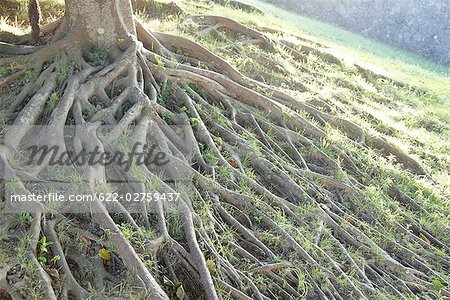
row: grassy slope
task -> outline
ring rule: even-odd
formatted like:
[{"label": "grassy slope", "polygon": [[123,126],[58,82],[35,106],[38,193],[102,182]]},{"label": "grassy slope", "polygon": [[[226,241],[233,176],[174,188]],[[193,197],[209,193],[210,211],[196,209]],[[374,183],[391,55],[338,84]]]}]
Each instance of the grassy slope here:
[{"label": "grassy slope", "polygon": [[[159,31],[170,32],[196,40],[235,66],[246,75],[258,79],[258,74],[264,73],[266,83],[273,85],[302,101],[312,101],[319,98],[333,107],[332,113],[354,122],[373,134],[380,135],[422,163],[430,174],[430,178],[415,176],[408,172],[392,158],[383,158],[377,152],[356,147],[337,128],[327,127],[328,137],[317,145],[331,157],[337,158],[330,145],[336,145],[355,155],[356,164],[363,171],[366,187],[356,207],[344,205],[347,211],[353,214],[368,212],[381,221],[375,231],[365,230],[366,234],[379,245],[386,247],[394,240],[414,249],[418,241],[411,240],[393,229],[396,222],[408,227],[407,217],[417,218],[424,229],[429,230],[446,244],[450,245],[450,115],[450,84],[448,69],[420,58],[413,54],[390,47],[315,21],[299,17],[288,12],[255,0],[244,0],[268,12],[265,16],[258,15],[216,5],[207,8],[199,6],[197,1],[179,2],[189,14],[222,15],[252,27],[269,27],[310,38],[329,47],[332,53],[351,61],[356,61],[409,84],[419,86],[428,92],[422,94],[395,86],[390,82],[363,79],[352,67],[340,67],[323,61],[320,57],[309,55],[307,60],[302,62],[295,61],[292,57],[267,53],[254,46],[239,46],[239,53],[229,52],[229,43],[207,36],[200,38],[192,34],[196,26],[189,22],[177,19],[147,20],[149,26]],[[423,206],[427,213],[423,214],[415,212],[387,195],[386,189],[391,183]],[[373,299],[394,299],[379,290]],[[309,229],[300,229],[312,241]],[[346,176],[337,171],[335,176],[342,179]],[[449,277],[443,271],[439,274],[448,281]],[[354,259],[358,260],[360,256],[355,248]],[[440,250],[435,250],[437,256],[446,255]],[[231,41],[239,37],[226,35]],[[296,40],[286,35],[280,38]],[[323,241],[322,247],[327,247],[328,241]],[[272,39],[281,37],[268,34]],[[440,298],[437,292],[433,297]],[[303,207],[305,212],[311,208]],[[442,267],[435,263],[438,270]],[[284,222],[282,217],[278,222]],[[269,65],[273,60],[275,64]]]},{"label": "grassy slope", "polygon": [[435,88],[439,92],[446,92],[448,97],[450,90],[450,68],[442,65],[437,64],[416,54],[378,42],[340,28],[312,19],[298,15],[259,0],[243,0],[242,2],[256,6],[271,16],[276,17],[274,21],[293,32],[306,33],[321,41],[325,41],[334,48],[340,50],[345,55],[372,65],[372,67],[381,68],[388,72],[391,76],[430,88]]},{"label": "grassy slope", "polygon": [[[305,31],[316,40],[331,47],[331,51],[348,59],[370,64],[376,69],[383,69],[391,76],[408,83],[420,86],[429,92],[421,95],[408,89],[400,89],[390,83],[374,79],[366,81],[358,75],[353,68],[332,65],[311,54],[304,63],[280,55],[270,55],[253,46],[242,46],[240,55],[225,51],[226,43],[207,36],[200,39],[191,34],[192,24],[188,21],[175,18],[145,21],[155,30],[174,33],[198,40],[205,46],[227,60],[249,76],[256,76],[260,71],[269,74],[265,81],[291,94],[301,101],[311,101],[318,98],[333,107],[332,113],[342,116],[360,125],[368,132],[381,135],[419,160],[431,175],[432,180],[411,175],[391,159],[382,157],[376,152],[356,147],[338,130],[330,127],[326,128],[329,136],[317,146],[332,157],[336,155],[331,148],[330,144],[338,144],[344,149],[355,153],[355,161],[367,179],[364,195],[360,200],[360,207],[347,207],[348,211],[365,209],[384,222],[383,226],[377,227],[378,232],[366,232],[372,239],[381,245],[389,243],[389,239],[395,239],[411,245],[416,242],[404,239],[388,225],[395,221],[403,224],[404,218],[402,214],[418,217],[422,226],[450,246],[449,223],[450,207],[450,130],[450,101],[449,70],[406,52],[374,42],[348,32],[311,20],[297,16],[255,0],[244,0],[284,19],[275,18],[271,15],[261,16],[219,6],[203,8],[193,1],[179,3],[187,12],[194,14],[208,14],[223,15],[251,26],[266,26],[280,29],[305,36]],[[384,186],[392,182],[426,209],[428,215],[420,215],[386,196]],[[269,66],[260,62],[273,60],[276,66]],[[360,254],[355,248],[355,258]],[[55,9],[54,16],[61,12]],[[440,250],[436,250],[436,255],[441,255]],[[338,178],[346,175],[334,174]],[[383,299],[381,294],[376,299]],[[1,25],[5,28],[5,21]]]},{"label": "grassy slope", "polygon": [[295,14],[260,0],[243,0],[242,2],[256,6],[269,15],[264,18],[270,18],[274,25],[294,33],[306,34],[330,46],[343,57],[359,62],[398,80],[405,81],[433,92],[435,100],[421,102],[423,110],[430,115],[434,115],[450,123],[450,114],[446,113],[450,110],[450,67],[440,65],[411,52],[390,46],[334,26],[312,19]]}]

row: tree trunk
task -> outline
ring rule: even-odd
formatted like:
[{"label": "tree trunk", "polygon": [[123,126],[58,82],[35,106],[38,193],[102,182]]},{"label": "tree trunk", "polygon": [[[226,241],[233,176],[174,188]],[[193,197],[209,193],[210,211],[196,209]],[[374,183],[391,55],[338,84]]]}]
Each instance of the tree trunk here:
[{"label": "tree trunk", "polygon": [[65,3],[66,8],[65,13],[65,19],[68,31],[75,35],[76,39],[80,43],[82,47],[94,47],[100,49],[108,49],[120,39],[136,34],[134,25],[131,1],[127,0],[66,0]]}]

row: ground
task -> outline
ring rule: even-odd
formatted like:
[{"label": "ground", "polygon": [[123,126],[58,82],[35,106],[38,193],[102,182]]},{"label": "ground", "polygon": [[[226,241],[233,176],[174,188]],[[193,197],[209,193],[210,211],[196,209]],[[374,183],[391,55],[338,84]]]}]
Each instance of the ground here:
[{"label": "ground", "polygon": [[[448,79],[444,68],[416,66],[394,58],[378,55],[380,44],[374,44],[375,54],[355,49],[353,43],[337,45],[321,37],[313,37],[274,18],[202,1],[178,2],[184,12],[164,15],[157,9],[151,12],[140,9],[135,13],[145,28],[187,38],[182,40],[163,34],[154,34],[171,52],[190,58],[183,61],[169,55],[147,54],[148,65],[158,85],[154,118],[162,124],[190,126],[199,155],[192,161],[180,159],[192,177],[192,185],[164,183],[156,172],[133,169],[129,176],[145,181],[147,192],[177,191],[181,193],[184,205],[165,207],[162,215],[144,217],[134,212],[110,213],[110,220],[96,219],[94,214],[22,213],[16,216],[3,211],[1,221],[0,292],[14,299],[73,298],[149,298],[155,283],[172,299],[270,299],[441,299],[449,296],[450,134]],[[97,67],[87,84],[98,74],[115,77],[101,69],[119,67],[121,60],[111,63],[107,53],[93,49],[84,56],[88,65],[83,69],[79,64],[58,59],[52,62],[55,69],[37,75],[31,68],[10,80],[17,70],[5,64],[0,71],[2,119],[2,134],[32,98],[36,85],[42,80],[40,91],[47,92],[48,101],[39,117],[50,120],[70,87],[71,77]],[[92,111],[82,109],[82,118],[89,123],[98,112],[113,107],[108,98],[123,104],[123,111],[113,117],[125,121],[133,112],[126,100],[126,93],[108,85],[106,98],[89,98]],[[12,9],[0,25],[19,35],[27,12],[22,9]],[[44,24],[49,24],[63,14],[61,3],[41,1],[45,12]],[[83,186],[84,175],[61,172],[69,182]],[[2,180],[5,188],[16,188],[25,179],[17,177]],[[7,157],[8,166],[17,171],[21,165],[20,154]],[[114,145],[136,137],[125,130]],[[196,15],[224,16],[228,19],[201,17]],[[76,112],[65,124],[76,122]],[[109,190],[117,188],[109,184],[99,188]],[[161,228],[161,219],[168,226],[165,233]],[[205,48],[200,48],[188,41],[196,41]],[[144,282],[134,280],[136,272]]]}]

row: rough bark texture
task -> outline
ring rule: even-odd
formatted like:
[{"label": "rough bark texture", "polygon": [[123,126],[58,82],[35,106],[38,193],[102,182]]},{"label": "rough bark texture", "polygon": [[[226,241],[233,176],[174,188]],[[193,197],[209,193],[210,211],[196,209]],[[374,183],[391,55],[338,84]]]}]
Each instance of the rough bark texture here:
[{"label": "rough bark texture", "polygon": [[36,0],[30,0],[28,3],[28,10],[29,20],[31,28],[32,33],[32,38],[34,43],[38,42],[40,34],[40,30],[41,12],[39,4],[40,3]]},{"label": "rough bark texture", "polygon": [[74,34],[80,42],[89,46],[101,49],[107,49],[117,42],[118,39],[136,35],[132,9],[130,1],[122,0],[68,0],[66,3],[65,21],[68,28],[66,30]]}]

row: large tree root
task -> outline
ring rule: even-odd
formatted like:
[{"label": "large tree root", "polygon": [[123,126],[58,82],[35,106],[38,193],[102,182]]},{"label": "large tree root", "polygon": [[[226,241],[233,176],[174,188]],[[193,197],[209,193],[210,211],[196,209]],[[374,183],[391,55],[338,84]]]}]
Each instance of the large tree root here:
[{"label": "large tree root", "polygon": [[[145,299],[168,299],[184,288],[188,299],[289,299],[305,297],[311,299],[354,299],[432,297],[438,293],[449,296],[447,279],[439,274],[449,274],[448,247],[412,217],[391,223],[393,236],[384,236],[382,231],[387,220],[358,206],[364,195],[360,170],[350,154],[333,145],[336,158],[317,147],[327,137],[326,126],[332,125],[346,133],[355,147],[369,146],[394,155],[407,167],[418,173],[424,173],[419,164],[382,140],[367,136],[359,126],[325,112],[312,105],[300,102],[270,86],[244,76],[233,67],[201,46],[180,37],[150,32],[137,22],[138,38],[119,42],[109,60],[92,61],[74,46],[72,35],[59,36],[58,22],[50,28],[59,39],[27,55],[0,59],[0,64],[11,71],[0,83],[4,86],[23,75],[17,66],[31,66],[37,80],[29,80],[15,97],[3,121],[12,127],[6,132],[0,155],[5,185],[15,194],[28,194],[36,188],[32,182],[46,182],[49,161],[27,170],[16,163],[15,154],[24,151],[26,144],[38,144],[42,140],[65,149],[114,149],[124,143],[156,144],[158,149],[165,149],[171,162],[170,168],[153,169],[149,164],[127,170],[122,166],[68,166],[61,176],[73,183],[82,178],[81,191],[96,196],[104,186],[130,193],[181,192],[179,201],[142,202],[137,210],[124,200],[109,206],[97,197],[85,214],[66,214],[50,208],[33,211],[26,254],[19,264],[33,263],[37,270],[33,280],[41,280],[46,299],[84,299],[103,287],[105,292],[99,297],[122,296],[114,289],[106,290],[107,286],[120,284],[129,288],[129,293]],[[276,44],[261,33],[231,20],[215,17],[192,17],[204,26],[200,34],[220,34],[221,27],[247,38],[268,51],[277,51]],[[6,276],[12,267],[1,273],[1,287],[15,299],[21,293],[26,297],[27,290],[19,287]],[[425,210],[395,188],[391,188],[389,196],[421,213]],[[75,124],[83,131],[73,145],[66,145],[64,125]],[[1,232],[18,231],[13,222],[2,223]],[[52,242],[45,253],[40,249],[45,240]],[[104,133],[99,128],[100,123],[113,126]],[[175,126],[188,128],[183,137]],[[82,273],[82,269],[95,270],[96,274]],[[36,130],[31,125],[50,125]],[[313,121],[303,116],[299,112],[307,112]],[[114,181],[117,177],[124,180],[120,185]],[[56,269],[59,276],[49,277]]]}]

